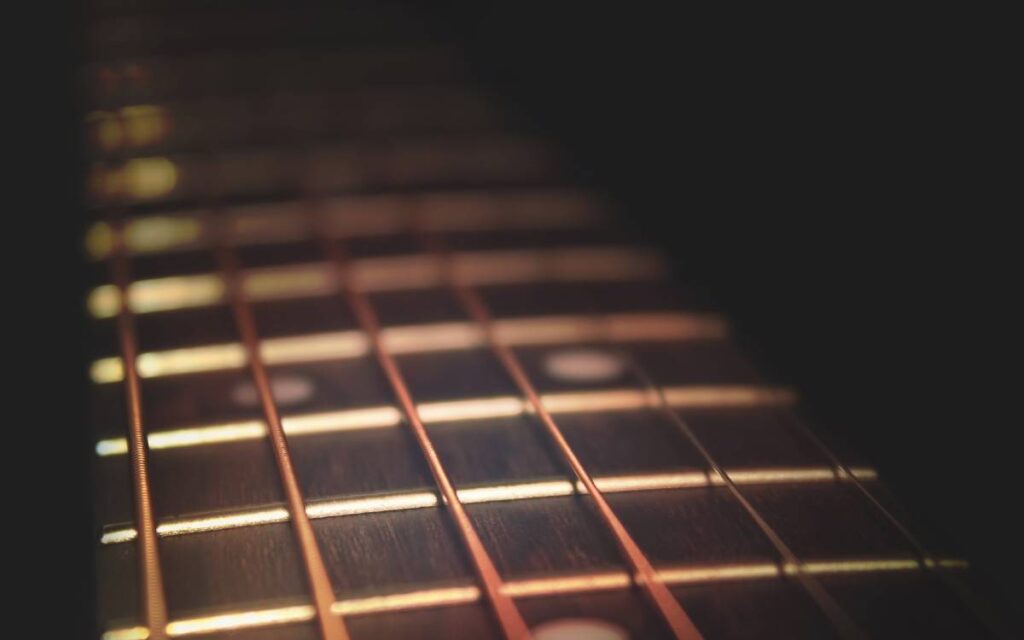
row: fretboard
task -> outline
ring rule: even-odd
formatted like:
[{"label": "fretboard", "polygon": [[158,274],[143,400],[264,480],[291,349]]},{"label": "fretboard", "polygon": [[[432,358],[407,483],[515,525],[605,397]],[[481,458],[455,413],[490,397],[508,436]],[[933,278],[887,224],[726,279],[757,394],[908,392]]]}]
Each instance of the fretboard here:
[{"label": "fretboard", "polygon": [[[85,124],[93,147],[88,186],[96,217],[84,241],[97,277],[86,302],[94,323],[93,363],[99,621],[106,640],[137,638],[519,638],[527,628],[538,638],[981,637],[989,634],[958,589],[969,565],[955,550],[921,532],[884,488],[870,462],[822,438],[803,416],[798,391],[773,378],[738,347],[728,321],[674,279],[668,258],[632,239],[625,213],[597,189],[574,184],[570,164],[554,145],[523,132],[490,92],[473,85],[455,52],[421,40],[415,20],[393,9],[253,8],[250,21],[222,9],[168,5],[137,16],[115,2],[95,15],[85,76],[92,111]],[[384,35],[416,46],[378,46]]]}]

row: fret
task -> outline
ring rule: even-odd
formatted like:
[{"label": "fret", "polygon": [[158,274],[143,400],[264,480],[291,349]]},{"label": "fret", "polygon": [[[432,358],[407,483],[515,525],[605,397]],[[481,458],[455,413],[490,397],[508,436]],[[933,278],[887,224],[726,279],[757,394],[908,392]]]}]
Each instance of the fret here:
[{"label": "fret", "polygon": [[195,54],[141,56],[86,64],[83,72],[86,102],[91,108],[103,109],[131,104],[149,104],[172,100],[210,96],[259,96],[271,92],[327,91],[348,90],[361,86],[405,86],[451,84],[464,78],[463,65],[447,50],[434,46],[383,49],[367,49],[359,51],[321,51],[314,57],[288,50],[272,50],[250,55],[214,52]]},{"label": "fret", "polygon": [[[529,284],[533,299],[541,301],[573,290],[564,283],[589,284],[586,292],[616,295],[614,309],[622,311],[639,308],[659,311],[680,306],[670,298],[659,307],[655,298],[669,289],[662,283],[642,284],[663,274],[663,268],[649,252],[623,247],[574,247],[532,251],[514,251],[458,254],[455,259],[457,270],[471,273],[474,284],[495,285],[499,298],[505,286]],[[222,304],[225,300],[224,285],[217,275],[204,273],[137,281],[129,289],[128,299],[134,313],[149,314]],[[337,294],[337,281],[325,264],[315,262],[246,269],[244,276],[244,292],[248,300],[257,301]],[[439,289],[439,263],[429,256],[412,254],[356,260],[352,265],[354,276],[362,289],[369,293],[398,290]],[[88,306],[94,317],[105,318],[115,315],[120,298],[111,285],[103,285],[90,291]],[[578,291],[554,312],[574,307],[578,311],[594,304]],[[613,275],[609,270],[609,262],[616,269]],[[521,293],[512,288],[512,296]],[[536,283],[549,284],[544,289]]]},{"label": "fret", "polygon": [[95,157],[122,152],[169,153],[200,150],[211,145],[236,146],[242,143],[271,144],[281,141],[317,141],[341,135],[370,142],[389,136],[403,135],[407,136],[496,132],[506,128],[506,120],[482,93],[451,86],[359,90],[342,93],[294,93],[286,95],[256,96],[245,100],[229,97],[163,102],[159,105],[131,105],[105,111],[94,111],[86,116],[86,127]]},{"label": "fret", "polygon": [[[328,495],[335,491],[363,487],[367,482],[350,476],[346,478],[327,477],[322,473],[299,476],[304,488],[314,498],[305,511],[311,519],[328,518],[424,508],[439,505],[437,497],[420,481],[421,488],[393,493],[364,493],[340,497]],[[289,515],[281,506],[265,505],[164,518],[156,528],[159,536],[185,535],[286,521]],[[527,500],[587,493],[583,484],[556,479],[549,476],[499,484],[470,483],[457,491],[461,501],[466,504]],[[595,482],[602,491],[609,494],[725,486],[725,479],[705,470],[645,473],[595,477]],[[728,469],[729,475],[737,486],[779,485],[787,488],[816,484],[823,485],[850,481],[848,475],[837,479],[834,467],[798,468],[776,467],[756,469]],[[384,486],[417,483],[418,466],[413,458],[403,454],[396,462],[396,469],[378,470],[376,477],[381,484],[370,488],[375,491]],[[119,544],[136,538],[135,528],[113,524],[107,527],[101,538],[102,544]],[[877,474],[870,468],[856,467],[853,474],[862,481],[877,479]],[[124,521],[128,516],[118,518],[117,510],[111,510],[106,522]],[[207,471],[205,478],[212,481],[218,479]],[[297,447],[302,458],[302,447]],[[206,497],[207,505],[213,499]],[[120,513],[127,513],[122,506]]]},{"label": "fret", "polygon": [[[320,206],[324,232],[333,238],[360,238],[351,249],[355,257],[369,241],[396,235],[409,236],[414,230],[407,208],[414,202],[421,227],[436,232],[476,234],[537,230],[588,229],[603,221],[605,206],[595,194],[577,189],[556,188],[534,189],[517,188],[513,190],[490,189],[486,191],[436,191],[418,192],[414,195],[382,195],[326,197]],[[160,264],[163,256],[207,245],[212,241],[208,221],[195,211],[176,211],[157,215],[132,217],[126,222],[123,233],[117,233],[105,222],[94,223],[88,231],[86,246],[91,258],[101,259],[107,256],[116,236],[123,238],[126,251],[137,256],[136,271],[142,271],[151,263]],[[288,215],[302,205],[298,200],[235,205],[229,213],[220,214],[229,220],[226,226],[227,241],[236,246],[286,242],[310,237],[311,229],[304,217]],[[165,270],[163,275],[176,275],[174,271]]]},{"label": "fret", "polygon": [[[796,585],[779,580],[784,572],[772,563],[663,567],[659,573],[715,637],[750,637],[751,627],[737,616],[742,612],[761,612],[781,626],[765,630],[760,624],[754,631],[775,638],[777,630],[786,628],[822,630],[812,637],[833,637],[833,633]],[[934,628],[934,637],[976,637],[983,634],[955,635],[965,629],[977,630],[956,602],[948,602],[948,594],[937,592],[918,582],[919,568],[911,564],[836,561],[823,564],[830,568],[820,573],[829,584],[867,588],[887,588],[901,598],[895,602],[860,597],[860,607],[872,602],[890,607],[897,614],[900,604],[909,604],[916,615],[901,624],[911,630]],[[482,610],[465,606],[479,600],[479,590],[463,582],[455,585],[340,599],[331,607],[336,613],[350,616],[355,638],[363,620],[366,629],[388,628],[386,621],[395,622],[395,613],[422,614],[417,618],[430,620],[448,610],[453,615]],[[544,610],[555,611],[567,598],[591,611],[587,603],[615,602],[600,595],[629,594],[629,577],[620,571],[565,574],[552,578],[508,581],[505,588],[516,597],[531,622],[545,619]],[[310,620],[313,609],[307,605],[296,604],[258,609],[229,609],[172,621],[168,630],[171,637],[229,630],[244,635],[268,627],[283,635],[293,632],[289,624]],[[132,629],[114,627],[105,638],[131,637]],[[651,618],[644,615],[632,616],[632,624],[650,624]],[[864,620],[889,621],[890,615],[866,614]],[[951,561],[943,571],[958,571],[958,564]],[[918,616],[932,607],[932,621]],[[883,626],[877,637],[908,637],[888,634]],[[942,632],[943,625],[951,625],[952,634]],[[605,618],[594,608],[594,617]],[[855,591],[849,587],[837,591]]]},{"label": "fret", "polygon": [[[656,315],[642,313],[589,317],[522,318],[496,322],[495,331],[504,344],[521,345],[561,343],[569,345],[584,342],[670,343],[674,341],[712,342],[725,336],[725,326],[714,316],[687,313]],[[148,330],[146,344],[158,348],[139,355],[139,372],[144,379],[238,368],[244,363],[244,355],[235,341],[193,346],[197,339],[187,330],[175,332],[176,323],[192,318],[209,319],[213,338],[228,339],[224,307],[180,314],[149,317],[139,324]],[[366,354],[366,335],[358,330],[344,329],[340,331],[295,335],[284,333],[268,337],[261,342],[262,355],[270,365],[292,364],[330,359],[358,358]],[[453,352],[475,348],[481,341],[479,329],[468,323],[445,323],[429,325],[400,325],[384,328],[384,339],[395,352],[405,354]],[[98,384],[117,382],[123,375],[121,359],[116,356],[94,360],[90,370],[93,381]],[[297,328],[318,328],[323,320],[301,318]],[[266,313],[259,303],[253,305],[257,313]],[[270,324],[280,328],[280,316]],[[318,303],[310,301],[309,306],[317,309]],[[724,371],[719,375],[724,379],[729,377]],[[321,308],[330,311],[329,303]]]},{"label": "fret", "polygon": [[222,273],[228,285],[232,310],[239,334],[245,349],[252,379],[267,426],[267,440],[270,445],[289,513],[294,535],[297,540],[308,589],[315,605],[316,621],[323,640],[348,640],[349,636],[343,620],[332,613],[330,607],[333,600],[332,582],[324,562],[315,532],[305,511],[305,500],[293,465],[292,456],[283,427],[271,384],[260,350],[259,334],[252,311],[243,297],[238,259],[232,249],[225,246],[218,249],[217,254]]},{"label": "fret", "polygon": [[686,613],[655,572],[648,559],[618,518],[558,426],[547,411],[537,390],[520,364],[515,354],[507,345],[500,342],[494,327],[492,314],[483,298],[460,276],[443,245],[430,245],[436,238],[424,236],[425,245],[432,247],[432,252],[444,261],[446,282],[465,310],[486,334],[491,351],[521,395],[526,398],[563,461],[580,483],[585,486],[593,507],[610,534],[621,556],[630,568],[630,573],[638,575],[637,584],[677,639],[700,639],[702,636]]},{"label": "fret", "polygon": [[[191,416],[198,407],[185,401],[175,402],[176,394],[185,393],[191,385],[198,381],[208,394],[200,412],[207,420],[211,414],[241,418],[232,422],[200,424],[153,430],[148,437],[151,449],[190,447],[263,437],[264,431],[253,417],[253,409],[226,402],[237,391],[229,378],[204,377],[184,386],[161,386],[165,393],[149,419],[157,424],[174,423],[182,416]],[[385,393],[378,375],[366,362],[325,364],[322,370],[328,383],[306,400],[306,409],[319,408],[317,412],[290,412],[283,417],[286,433],[297,435],[388,428],[396,426],[393,407],[377,405],[331,410],[357,389],[366,390],[368,395]],[[710,386],[668,388],[664,390],[671,406],[692,409],[728,409],[783,405],[793,402],[792,394],[772,387]],[[597,412],[636,411],[657,406],[657,401],[651,394],[631,389],[618,389],[541,395],[541,399],[548,411],[560,415]],[[527,405],[515,396],[487,396],[482,397],[419,403],[417,407],[423,421],[429,423],[517,416],[527,412]],[[125,439],[107,438],[97,443],[97,453],[102,456],[121,455],[126,452]],[[100,420],[111,415],[109,403],[116,403],[119,397],[115,391],[97,403]],[[98,434],[115,435],[120,433],[111,421],[98,421]],[[352,378],[343,378],[330,371],[346,373]],[[235,380],[243,385],[246,379],[240,375]],[[368,385],[351,387],[349,381]],[[295,371],[310,371],[304,367]]]},{"label": "fret", "polygon": [[300,148],[284,149],[257,147],[220,151],[214,156],[191,154],[139,157],[117,162],[94,162],[90,170],[89,199],[94,206],[132,205],[200,200],[210,197],[208,175],[215,171],[218,175],[218,195],[225,198],[276,197],[294,192],[295,185],[303,181],[319,191],[348,191],[463,186],[542,184],[552,182],[564,173],[559,156],[541,141],[525,137],[487,135],[456,138],[442,144],[438,139],[388,144],[363,145],[341,142],[325,143],[314,152]]},{"label": "fret", "polygon": [[730,475],[711,454],[688,425],[674,409],[666,395],[656,386],[648,372],[638,360],[631,360],[633,372],[653,391],[657,394],[666,416],[674,421],[679,431],[700,453],[709,467],[722,479],[726,489],[734,502],[741,507],[751,522],[755,524],[782,560],[784,566],[799,583],[829,621],[839,635],[844,638],[863,638],[863,632],[822,586],[813,575],[803,570],[803,566],[798,556],[767,518]]}]

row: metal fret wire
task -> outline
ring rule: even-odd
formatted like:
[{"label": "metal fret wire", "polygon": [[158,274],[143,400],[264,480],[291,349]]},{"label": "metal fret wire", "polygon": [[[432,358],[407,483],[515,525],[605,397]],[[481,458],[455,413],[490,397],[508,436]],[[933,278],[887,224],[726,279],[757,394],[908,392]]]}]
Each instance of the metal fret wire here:
[{"label": "metal fret wire", "polygon": [[349,636],[342,618],[331,613],[334,595],[310,520],[306,512],[305,503],[292,462],[280,415],[272,395],[269,379],[259,346],[259,338],[252,310],[241,289],[238,257],[228,245],[223,244],[216,250],[218,262],[228,287],[230,303],[250,367],[253,379],[267,424],[267,432],[282,483],[291,520],[298,542],[315,607],[317,624],[323,640],[348,640]]},{"label": "metal fret wire", "polygon": [[602,521],[612,534],[624,558],[637,578],[637,582],[678,640],[697,640],[703,637],[683,608],[658,575],[652,565],[615,514],[545,407],[514,353],[497,339],[490,313],[482,299],[473,288],[460,282],[452,266],[447,250],[436,237],[421,233],[422,242],[441,260],[443,277],[468,315],[481,327],[493,352],[522,394],[526,397],[543,426],[555,444],[559,452],[593,500]]},{"label": "metal fret wire", "polygon": [[[149,485],[148,446],[142,417],[140,380],[136,366],[137,345],[133,314],[128,304],[121,304],[117,318],[117,329],[124,366],[124,381],[128,422],[129,453],[134,490],[141,598],[144,610],[144,622],[151,640],[165,640],[168,615],[162,572],[159,556],[155,519]],[[110,263],[112,278],[121,295],[125,295],[131,279],[129,259],[126,254],[123,242],[119,240],[115,244]]]},{"label": "metal fret wire", "polygon": [[[400,369],[381,339],[379,320],[367,296],[356,286],[346,265],[346,257],[338,243],[330,240],[322,232],[322,228],[318,223],[316,231],[322,242],[330,263],[335,266],[342,282],[344,295],[362,328],[370,338],[374,353],[406,416],[410,430],[426,461],[448,511],[465,546],[502,633],[507,640],[527,640],[532,635],[516,604],[505,591],[503,581],[474,527],[447,474],[419,414]],[[319,222],[317,202],[311,197],[309,207],[315,222]]]},{"label": "metal fret wire", "polygon": [[802,569],[802,563],[781,537],[746,497],[726,470],[722,468],[675,408],[671,406],[662,389],[657,386],[651,377],[630,354],[625,354],[625,359],[648,391],[656,395],[659,407],[685,437],[697,450],[711,469],[722,479],[731,495],[736,499],[781,556],[784,568],[792,572],[796,579],[841,635],[849,639],[863,638],[868,635],[858,626],[815,578]]}]

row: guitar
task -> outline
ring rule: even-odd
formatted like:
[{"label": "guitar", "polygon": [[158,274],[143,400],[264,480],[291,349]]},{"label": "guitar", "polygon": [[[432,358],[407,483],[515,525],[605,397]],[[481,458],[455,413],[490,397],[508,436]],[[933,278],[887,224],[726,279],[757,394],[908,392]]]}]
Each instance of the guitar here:
[{"label": "guitar", "polygon": [[[386,9],[259,6],[246,13],[197,7],[159,8],[148,14],[98,13],[89,29],[92,60],[86,67],[92,166],[86,180],[96,219],[84,238],[97,278],[86,302],[95,328],[90,376],[94,398],[98,616],[104,640],[183,638],[494,638],[552,640],[573,638],[986,637],[993,634],[963,584],[968,561],[915,527],[866,460],[820,436],[801,413],[799,394],[769,377],[736,346],[727,320],[673,278],[663,255],[631,239],[614,204],[595,189],[574,184],[567,160],[553,144],[521,132],[487,93],[474,88],[456,53],[430,44],[403,13]],[[416,46],[372,48],[358,42],[384,36]],[[230,54],[211,50],[211,41],[232,45]]]}]

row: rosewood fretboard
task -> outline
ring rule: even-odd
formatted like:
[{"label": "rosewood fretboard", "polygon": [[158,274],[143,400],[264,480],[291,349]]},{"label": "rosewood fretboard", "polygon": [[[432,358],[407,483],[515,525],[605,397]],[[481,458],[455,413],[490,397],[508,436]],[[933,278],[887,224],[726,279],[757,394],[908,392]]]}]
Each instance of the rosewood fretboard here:
[{"label": "rosewood fretboard", "polygon": [[593,189],[578,188],[557,148],[523,133],[487,91],[473,85],[453,52],[428,42],[414,20],[394,8],[277,7],[265,2],[245,10],[161,3],[144,11],[107,1],[92,16],[84,78],[91,110],[85,125],[93,146],[88,184],[96,220],[85,239],[97,276],[87,304],[96,321],[93,364],[99,617],[105,638],[519,638],[529,627],[541,638],[562,638],[567,618],[616,638],[980,637],[987,634],[958,589],[968,565],[956,552],[918,532],[883,488],[870,463],[817,437],[800,415],[798,394],[764,375],[735,345],[727,322],[672,279],[665,259],[629,238],[627,217]]}]

